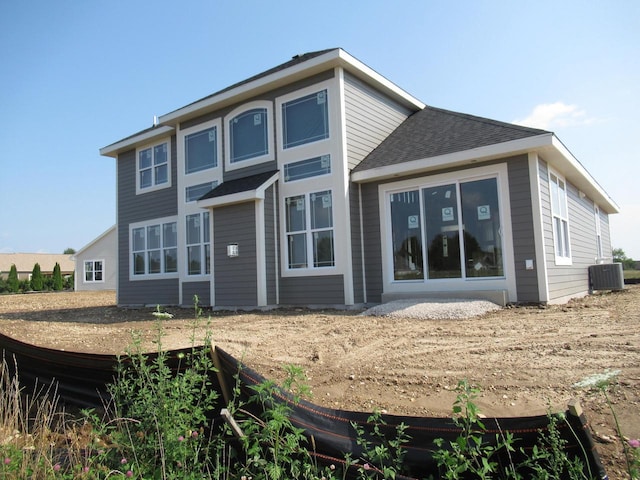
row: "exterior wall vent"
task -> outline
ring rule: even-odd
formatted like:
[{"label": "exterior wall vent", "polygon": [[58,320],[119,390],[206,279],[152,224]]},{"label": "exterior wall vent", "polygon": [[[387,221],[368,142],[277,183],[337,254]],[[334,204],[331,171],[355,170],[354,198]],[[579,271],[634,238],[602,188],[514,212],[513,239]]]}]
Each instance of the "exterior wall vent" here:
[{"label": "exterior wall vent", "polygon": [[620,290],[624,289],[624,280],[622,264],[620,263],[611,263],[607,264],[601,264],[589,266],[589,276],[590,288],[592,291],[601,290]]}]

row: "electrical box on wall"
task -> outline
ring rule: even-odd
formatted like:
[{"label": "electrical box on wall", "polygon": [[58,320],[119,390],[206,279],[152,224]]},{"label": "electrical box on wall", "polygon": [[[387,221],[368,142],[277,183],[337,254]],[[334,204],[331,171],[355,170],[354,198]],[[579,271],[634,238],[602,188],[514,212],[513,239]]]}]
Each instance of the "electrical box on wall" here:
[{"label": "electrical box on wall", "polygon": [[227,256],[230,257],[235,257],[239,256],[239,248],[238,244],[228,244],[227,247]]}]

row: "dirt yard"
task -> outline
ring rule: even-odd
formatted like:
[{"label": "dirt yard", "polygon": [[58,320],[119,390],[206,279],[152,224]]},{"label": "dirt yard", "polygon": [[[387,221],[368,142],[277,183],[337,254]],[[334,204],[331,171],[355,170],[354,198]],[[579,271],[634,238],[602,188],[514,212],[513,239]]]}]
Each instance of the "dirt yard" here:
[{"label": "dirt yard", "polygon": [[283,364],[295,364],[304,367],[314,394],[312,401],[331,407],[369,411],[380,408],[394,414],[426,416],[449,416],[458,380],[465,378],[482,389],[477,403],[487,416],[515,416],[544,413],[550,408],[562,411],[573,397],[579,399],[590,423],[610,479],[625,478],[622,450],[615,434],[613,418],[602,396],[572,385],[588,376],[610,370],[621,370],[611,396],[625,436],[640,438],[640,286],[628,286],[623,292],[597,294],[561,306],[508,308],[479,317],[462,320],[418,320],[360,316],[360,311],[314,311],[291,309],[262,312],[205,312],[198,326],[194,326],[195,313],[190,309],[166,308],[175,318],[159,321],[152,315],[153,309],[117,309],[114,293],[58,293],[0,296],[0,332],[20,340],[58,349],[105,353],[123,352],[135,331],[140,333],[148,350],[156,350],[159,323],[163,334],[163,348],[189,346],[193,337],[199,343],[208,328],[215,343],[267,377],[281,379]]}]

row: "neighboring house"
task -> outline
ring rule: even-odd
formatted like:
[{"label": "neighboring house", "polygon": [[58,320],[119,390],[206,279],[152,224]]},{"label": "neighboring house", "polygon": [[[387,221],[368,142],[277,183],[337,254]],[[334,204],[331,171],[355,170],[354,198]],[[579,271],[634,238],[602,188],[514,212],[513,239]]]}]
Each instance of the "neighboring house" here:
[{"label": "neighboring house", "polygon": [[117,159],[118,305],[191,304],[196,294],[201,304],[228,307],[287,305],[352,305],[382,302],[393,298],[433,296],[490,298],[498,302],[559,302],[588,293],[588,266],[612,257],[608,215],[619,212],[615,203],[553,133],[429,107],[339,48],[300,55],[283,64],[160,117],[154,126],[101,149],[101,154]]},{"label": "neighboring house", "polygon": [[60,266],[62,277],[73,275],[75,266],[72,256],[68,254],[19,253],[0,253],[0,277],[7,279],[12,265],[15,265],[19,280],[30,280],[33,269],[36,263],[40,265],[41,273],[45,276],[52,276],[54,267],[57,262]]},{"label": "neighboring house", "polygon": [[74,254],[75,264],[75,291],[98,290],[116,290],[117,270],[117,243],[116,226],[114,225],[91,242]]}]

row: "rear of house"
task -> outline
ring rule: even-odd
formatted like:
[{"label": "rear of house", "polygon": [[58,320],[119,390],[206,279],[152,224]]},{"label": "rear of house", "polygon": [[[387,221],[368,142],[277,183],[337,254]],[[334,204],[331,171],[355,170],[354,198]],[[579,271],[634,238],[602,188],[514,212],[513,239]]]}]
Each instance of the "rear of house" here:
[{"label": "rear of house", "polygon": [[191,304],[197,296],[199,304],[223,307],[252,307],[282,305],[357,305],[406,296],[476,296],[505,302],[554,302],[589,292],[587,266],[612,257],[608,218],[618,207],[552,133],[428,107],[341,49],[334,49],[297,56],[285,63],[160,117],[157,125],[101,149],[102,154],[116,158],[117,180],[118,303],[122,305]]}]

